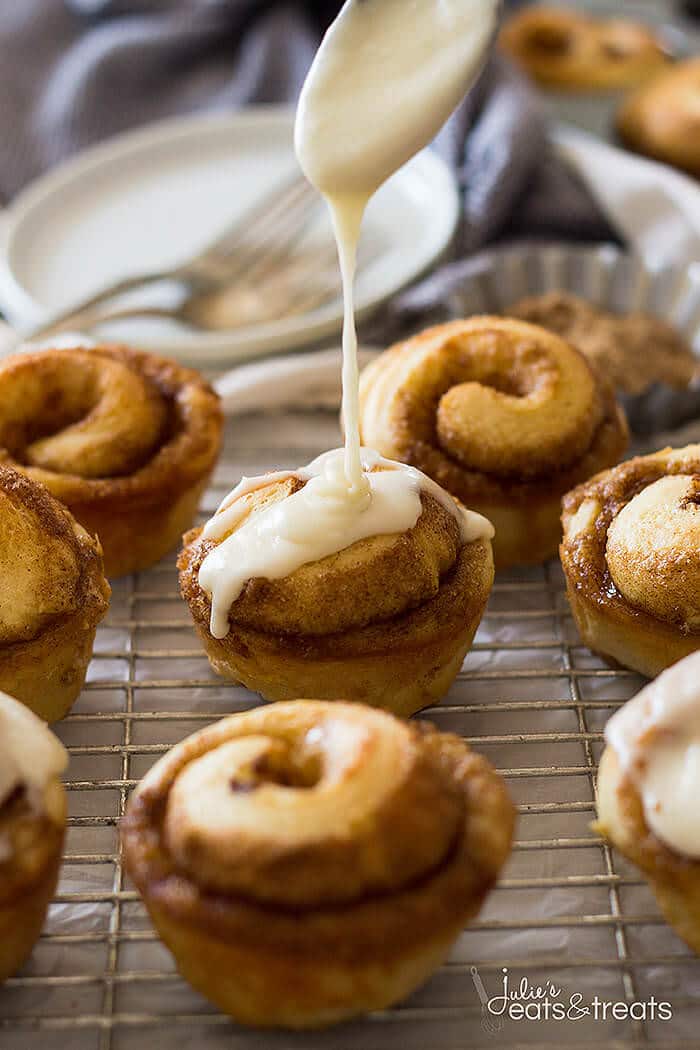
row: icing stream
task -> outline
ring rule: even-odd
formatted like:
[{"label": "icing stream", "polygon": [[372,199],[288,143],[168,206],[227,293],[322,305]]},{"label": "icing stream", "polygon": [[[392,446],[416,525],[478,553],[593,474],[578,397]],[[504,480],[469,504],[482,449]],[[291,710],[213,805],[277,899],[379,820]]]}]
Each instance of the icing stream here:
[{"label": "icing stream", "polygon": [[341,270],[344,297],[342,415],[345,433],[344,471],[349,497],[361,499],[369,494],[360,459],[357,341],[353,302],[353,285],[360,228],[366,204],[381,184],[434,138],[470,86],[480,68],[495,27],[498,0],[347,0],[316,54],[300,95],[295,130],[295,148],[302,171],[326,199],[331,214]]},{"label": "icing stream", "polygon": [[[258,577],[278,579],[370,536],[404,532],[414,527],[421,512],[421,491],[428,491],[460,519],[464,541],[493,536],[492,525],[478,515],[460,511],[452,499],[417,470],[388,461],[360,447],[358,362],[353,295],[356,256],[362,218],[368,201],[381,184],[419,150],[428,145],[472,83],[482,63],[495,26],[498,0],[348,0],[323,40],[301,92],[295,130],[296,153],[304,173],[325,198],[331,213],[343,283],[344,310],[342,415],[345,437],[345,449],[329,452],[302,469],[245,481],[227,498],[204,530],[204,537],[223,541],[206,556],[199,573],[199,584],[211,599],[211,634],[222,639],[229,632],[228,612],[248,579]],[[298,492],[250,515],[247,494],[278,479],[296,476],[306,483]]]},{"label": "icing stream", "polygon": [[614,750],[622,768],[630,778],[640,794],[647,824],[658,838],[682,855],[700,859],[700,820],[698,814],[700,803],[700,652],[696,652],[665,671],[612,717],[606,727],[606,741]]}]

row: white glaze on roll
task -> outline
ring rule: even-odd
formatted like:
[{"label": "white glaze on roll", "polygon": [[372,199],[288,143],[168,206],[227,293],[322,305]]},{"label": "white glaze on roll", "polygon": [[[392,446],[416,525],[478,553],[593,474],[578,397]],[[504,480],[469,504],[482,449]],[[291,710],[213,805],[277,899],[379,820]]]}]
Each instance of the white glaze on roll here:
[{"label": "white glaze on roll", "polygon": [[51,780],[60,775],[67,766],[68,758],[66,750],[44,722],[25,706],[6,694],[0,692],[0,806],[19,787],[25,787],[31,799],[38,799]]},{"label": "white glaze on roll", "polygon": [[606,741],[614,751],[621,766],[639,792],[648,826],[661,841],[681,855],[700,859],[700,651],[674,665],[647,686],[612,717],[606,727]]},{"label": "white glaze on roll", "polygon": [[[243,479],[225,499],[203,530],[204,538],[221,542],[204,559],[197,580],[211,600],[210,633],[221,639],[229,632],[228,611],[249,579],[259,577],[278,579],[287,576],[306,563],[316,562],[370,536],[405,532],[414,527],[421,512],[421,491],[432,495],[459,523],[463,543],[492,538],[495,530],[487,519],[458,505],[447,492],[417,469],[384,458],[372,450],[360,449],[361,466],[368,483],[368,492],[360,506],[356,500],[348,501],[344,472],[344,449],[337,449],[323,454],[303,468]],[[306,484],[289,496],[251,514],[247,495],[268,485],[294,476]]]}]

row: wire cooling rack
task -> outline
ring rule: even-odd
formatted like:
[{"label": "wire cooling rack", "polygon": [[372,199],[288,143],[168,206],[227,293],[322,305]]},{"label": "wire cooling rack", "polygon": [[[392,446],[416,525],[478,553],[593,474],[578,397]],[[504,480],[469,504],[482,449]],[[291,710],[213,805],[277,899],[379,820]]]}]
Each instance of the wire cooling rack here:
[{"label": "wire cooling rack", "polygon": [[[423,989],[397,1008],[324,1033],[249,1032],[233,1024],[181,982],[123,871],[116,828],[132,786],[167,748],[211,720],[259,702],[256,697],[211,675],[178,594],[173,557],[151,571],[116,584],[108,618],[100,629],[86,687],[71,715],[57,727],[72,756],[66,783],[71,807],[67,850],[58,892],[42,937],[27,967],[0,990],[0,1047],[4,1050],[151,1050],[174,1046],[196,1050],[472,1050],[476,1047],[647,1046],[697,1048],[700,1025],[700,965],[665,925],[642,879],[592,833],[596,765],[606,719],[642,682],[631,673],[607,669],[581,646],[567,610],[560,570],[554,565],[499,577],[472,652],[448,697],[425,714],[442,728],[462,734],[503,772],[520,812],[515,850],[503,878],[479,918],[460,938],[449,960]],[[302,463],[339,440],[334,420],[321,414],[238,421],[229,425],[225,454],[203,508],[207,515],[242,474]],[[533,986],[555,983],[559,1001],[585,1009],[596,997],[609,1004],[605,1020],[585,1012],[561,1022],[483,1019],[478,984],[491,996],[500,993],[506,967],[511,989],[524,977]],[[672,1020],[649,1019],[652,1000],[671,1002]],[[647,1020],[616,1019],[636,1002],[635,1015],[646,1009]]]}]

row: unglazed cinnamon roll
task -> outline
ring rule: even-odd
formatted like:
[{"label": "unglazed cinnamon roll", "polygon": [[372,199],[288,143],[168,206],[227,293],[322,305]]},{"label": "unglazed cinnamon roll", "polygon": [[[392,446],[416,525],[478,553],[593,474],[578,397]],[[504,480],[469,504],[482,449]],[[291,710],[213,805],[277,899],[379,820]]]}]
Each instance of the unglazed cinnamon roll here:
[{"label": "unglazed cinnamon roll", "polygon": [[163,358],[122,347],[102,347],[36,351],[12,356],[0,363],[0,459],[45,485],[103,545],[107,576],[117,576],[147,568],[175,546],[194,518],[198,503],[220,448],[222,420],[218,397],[197,373]]},{"label": "unglazed cinnamon roll", "polygon": [[500,45],[531,77],[544,86],[565,91],[609,91],[636,85],[663,70],[669,60],[669,56],[658,36],[646,26],[622,19],[599,19],[570,10],[542,5],[533,5],[520,10],[509,19],[500,35]]},{"label": "unglazed cinnamon roll", "polygon": [[[457,674],[479,624],[493,581],[492,526],[480,516],[465,510],[427,478],[364,450],[363,455],[372,501],[363,514],[347,518],[343,490],[334,499],[335,470],[342,461],[342,449],[325,454],[303,469],[242,480],[204,528],[187,533],[179,560],[181,590],[214,670],[276,701],[302,695],[316,699],[332,699],[340,689],[347,699],[375,704],[407,716],[445,694]],[[318,522],[312,544],[301,542],[310,515]],[[401,527],[404,496],[410,495],[408,529]]]},{"label": "unglazed cinnamon roll", "polygon": [[623,142],[633,150],[674,166],[700,179],[700,56],[679,63],[634,92],[623,103],[617,116],[617,130]]},{"label": "unglazed cinnamon roll", "polygon": [[57,739],[35,715],[9,696],[0,693],[0,982],[15,973],[27,958],[40,934],[57,880],[66,822],[66,796],[59,778],[67,763],[66,751]]},{"label": "unglazed cinnamon roll", "polygon": [[385,1007],[407,995],[439,965],[466,921],[476,915],[509,854],[515,813],[503,783],[486,761],[455,736],[440,733],[427,724],[405,724],[386,713],[360,705],[299,700],[228,717],[180,743],[151,769],[133,796],[121,827],[126,865],[165,944],[171,948],[182,976],[226,1013],[249,1025],[302,1027],[327,1025],[358,1013]]},{"label": "unglazed cinnamon roll", "polygon": [[619,316],[568,292],[554,291],[521,299],[504,312],[509,316],[539,325],[557,334],[582,352],[615,387],[622,402],[632,430],[641,433],[651,433],[678,425],[688,419],[695,419],[700,412],[700,363],[689,343],[675,327],[661,318],[640,311]]},{"label": "unglazed cinnamon roll", "polygon": [[651,677],[700,647],[700,444],[676,450],[667,449],[651,455],[635,458],[595,477],[566,496],[563,503],[564,536],[560,553],[572,610],[585,644],[604,657]]},{"label": "unglazed cinnamon roll", "polygon": [[496,317],[477,317],[433,327],[383,353],[361,375],[361,429],[363,442],[389,457],[417,466],[467,505],[486,516],[495,526],[494,554],[497,568],[542,561],[556,554],[560,536],[560,498],[569,488],[602,468],[618,461],[626,446],[628,434],[623,413],[610,390],[583,356],[560,338],[534,325]]},{"label": "unglazed cinnamon roll", "polygon": [[81,691],[92,649],[96,628],[107,610],[111,588],[104,576],[100,544],[40,485],[8,467],[0,466],[0,688],[12,694],[49,722],[62,718]]},{"label": "unglazed cinnamon roll", "polygon": [[700,741],[700,653],[695,653],[667,670],[612,717],[606,728],[606,747],[601,760],[598,779],[598,831],[644,873],[668,922],[695,952],[700,952],[700,769],[697,759]]}]

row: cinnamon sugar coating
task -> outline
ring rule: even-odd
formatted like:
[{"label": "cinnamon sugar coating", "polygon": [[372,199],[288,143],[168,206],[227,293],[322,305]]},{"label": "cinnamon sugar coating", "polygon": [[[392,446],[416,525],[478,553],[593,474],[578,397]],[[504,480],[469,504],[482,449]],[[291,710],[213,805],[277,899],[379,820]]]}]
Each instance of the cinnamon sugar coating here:
[{"label": "cinnamon sugar coating", "polygon": [[[297,701],[230,717],[180,744],[147,775],[132,801],[121,827],[128,867],[162,936],[175,952],[182,972],[220,1007],[247,1023],[304,1026],[327,1023],[395,1000],[424,978],[467,919],[477,912],[509,853],[514,810],[502,783],[485,760],[471,753],[462,741],[425,725],[400,723],[387,714],[352,704]],[[219,979],[201,951],[203,945],[229,964],[225,979]],[[191,805],[202,791],[208,806],[204,823]],[[220,749],[226,761],[215,765]],[[251,747],[258,750],[251,768]]]},{"label": "cinnamon sugar coating", "polygon": [[578,351],[546,329],[511,319],[476,317],[433,327],[383,353],[364,370],[361,379],[361,429],[363,441],[386,456],[418,467],[467,505],[490,519],[496,527],[494,546],[497,567],[541,561],[555,553],[559,538],[559,499],[569,488],[620,458],[627,444],[626,422],[612,390]]},{"label": "cinnamon sugar coating", "polygon": [[[331,698],[342,684],[345,697],[386,707],[398,713],[409,714],[444,694],[457,673],[481,618],[493,580],[493,562],[489,540],[462,544],[456,519],[426,492],[421,497],[423,509],[414,528],[405,533],[366,538],[317,562],[306,564],[282,579],[250,579],[230,609],[228,635],[218,640],[210,632],[211,601],[198,582],[199,568],[214,544],[197,528],[186,535],[178,562],[181,590],[214,670],[272,699],[290,699],[301,692],[310,697]],[[289,479],[262,487],[251,499],[251,507],[290,495],[302,482]]]},{"label": "cinnamon sugar coating", "polygon": [[[700,508],[694,499],[700,467],[700,445],[691,445],[681,449],[666,449],[648,456],[637,457],[600,474],[569,493],[563,501],[564,538],[560,552],[573,611],[585,641],[593,649],[651,677],[700,646],[700,563],[696,538],[700,527]],[[666,485],[664,479],[677,479],[680,484]]]},{"label": "cinnamon sugar coating", "polygon": [[18,472],[0,464],[0,576],[2,580],[0,603],[0,688],[25,703],[48,721],[62,717],[80,692],[91,653],[96,626],[106,612],[111,591],[103,572],[101,547],[45,489]]},{"label": "cinnamon sugar coating", "polygon": [[164,358],[119,346],[104,346],[87,349],[45,350],[11,357],[0,363],[0,458],[43,485],[72,510],[77,519],[102,540],[108,575],[119,575],[147,567],[169,550],[194,517],[198,499],[216,460],[221,442],[222,418],[218,398],[197,373]]}]

